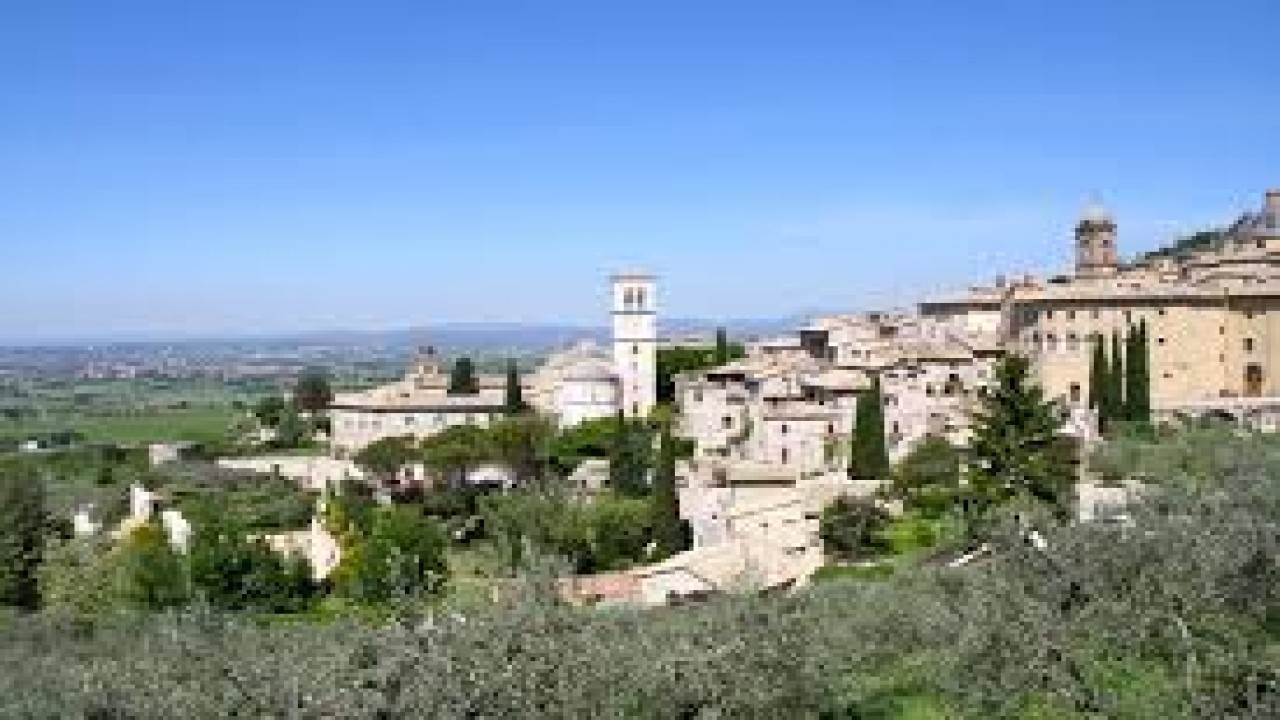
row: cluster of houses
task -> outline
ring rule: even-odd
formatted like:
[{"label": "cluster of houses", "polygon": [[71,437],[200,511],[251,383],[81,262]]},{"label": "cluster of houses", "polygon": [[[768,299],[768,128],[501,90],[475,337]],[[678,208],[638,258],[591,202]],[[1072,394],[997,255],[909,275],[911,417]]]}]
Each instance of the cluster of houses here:
[{"label": "cluster of houses", "polygon": [[[802,584],[824,562],[817,524],[821,510],[837,496],[872,494],[878,483],[849,480],[845,468],[857,403],[874,378],[879,378],[890,457],[897,462],[927,437],[941,437],[960,447],[967,443],[973,409],[991,385],[998,360],[1010,351],[1028,356],[1038,381],[1060,406],[1066,432],[1087,443],[1096,438],[1096,420],[1088,405],[1090,364],[1095,343],[1143,322],[1149,339],[1153,410],[1159,420],[1214,414],[1266,429],[1280,416],[1280,190],[1267,191],[1262,205],[1198,244],[1125,263],[1118,258],[1116,220],[1103,207],[1088,207],[1073,230],[1074,267],[1066,274],[998,280],[954,296],[927,299],[911,312],[847,314],[815,318],[789,336],[749,342],[745,358],[676,379],[677,433],[695,442],[695,454],[677,468],[681,511],[693,530],[693,548],[661,563],[603,577],[574,579],[565,591],[581,601],[667,603],[743,587],[781,588]],[[624,273],[611,279],[613,346],[606,350],[584,343],[554,355],[521,380],[527,402],[565,427],[616,414],[645,418],[655,406],[658,333],[656,279],[644,273]],[[236,466],[296,476],[320,490],[360,476],[350,457],[373,441],[392,436],[428,437],[453,425],[490,423],[504,412],[505,377],[481,376],[475,393],[454,394],[434,353],[425,349],[402,380],[364,392],[339,394],[332,403],[332,455],[322,458],[251,458],[226,461]],[[1104,514],[1124,496],[1085,488],[1082,512],[1091,517]],[[577,476],[587,485],[599,483],[608,470],[592,461]],[[287,541],[305,555],[325,556],[305,534]]]}]

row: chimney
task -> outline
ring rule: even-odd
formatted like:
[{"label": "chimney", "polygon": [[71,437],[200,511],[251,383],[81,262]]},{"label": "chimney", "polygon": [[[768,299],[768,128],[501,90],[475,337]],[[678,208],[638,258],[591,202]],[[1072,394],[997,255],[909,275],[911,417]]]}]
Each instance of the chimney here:
[{"label": "chimney", "polygon": [[1280,212],[1280,188],[1274,188],[1267,191],[1265,195],[1266,199],[1265,204],[1266,208],[1271,211]]}]

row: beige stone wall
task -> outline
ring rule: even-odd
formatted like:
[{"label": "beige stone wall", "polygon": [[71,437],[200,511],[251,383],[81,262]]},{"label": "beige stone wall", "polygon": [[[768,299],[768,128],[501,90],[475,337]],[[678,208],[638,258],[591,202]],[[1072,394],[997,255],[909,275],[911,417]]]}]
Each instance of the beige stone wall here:
[{"label": "beige stone wall", "polygon": [[1280,395],[1280,385],[1273,371],[1280,356],[1280,297],[1179,300],[1155,296],[1096,301],[1062,299],[1018,304],[1012,348],[1033,359],[1038,377],[1049,396],[1070,400],[1075,386],[1076,404],[1087,403],[1093,334],[1100,333],[1107,339],[1114,332],[1124,333],[1129,325],[1145,320],[1148,328],[1151,362],[1152,401],[1156,409],[1227,396],[1246,395],[1246,366],[1256,364],[1262,371],[1261,395]]}]

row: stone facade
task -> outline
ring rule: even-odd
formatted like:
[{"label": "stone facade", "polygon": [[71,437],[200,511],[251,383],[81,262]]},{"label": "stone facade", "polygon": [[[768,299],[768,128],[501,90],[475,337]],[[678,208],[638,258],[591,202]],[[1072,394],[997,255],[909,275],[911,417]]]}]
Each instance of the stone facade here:
[{"label": "stone facade", "polygon": [[1028,355],[1047,394],[1077,408],[1088,403],[1090,360],[1096,338],[1126,333],[1129,327],[1145,320],[1150,342],[1152,403],[1157,416],[1172,416],[1237,405],[1239,399],[1280,397],[1280,191],[1268,191],[1262,209],[1242,216],[1208,246],[1173,255],[1150,256],[1128,264],[1118,262],[1115,246],[1116,224],[1108,213],[1093,207],[1076,228],[1076,267],[1072,274],[1047,278],[1028,278],[977,289],[960,298],[922,303],[921,315],[953,323],[976,322],[971,316],[987,317],[999,307],[1001,340],[1007,350]]}]

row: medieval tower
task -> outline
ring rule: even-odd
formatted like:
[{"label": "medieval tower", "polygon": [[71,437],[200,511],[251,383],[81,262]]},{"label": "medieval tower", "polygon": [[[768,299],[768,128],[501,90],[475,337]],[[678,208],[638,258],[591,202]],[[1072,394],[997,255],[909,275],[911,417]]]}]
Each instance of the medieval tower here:
[{"label": "medieval tower", "polygon": [[656,403],[657,346],[658,342],[656,306],[656,279],[651,275],[640,273],[623,273],[612,277],[613,337],[615,370],[620,386],[621,408],[628,417],[646,417]]},{"label": "medieval tower", "polygon": [[1083,276],[1102,276],[1114,274],[1117,269],[1118,261],[1116,242],[1116,225],[1110,213],[1100,205],[1093,203],[1085,211],[1075,229],[1076,251],[1076,274]]}]

